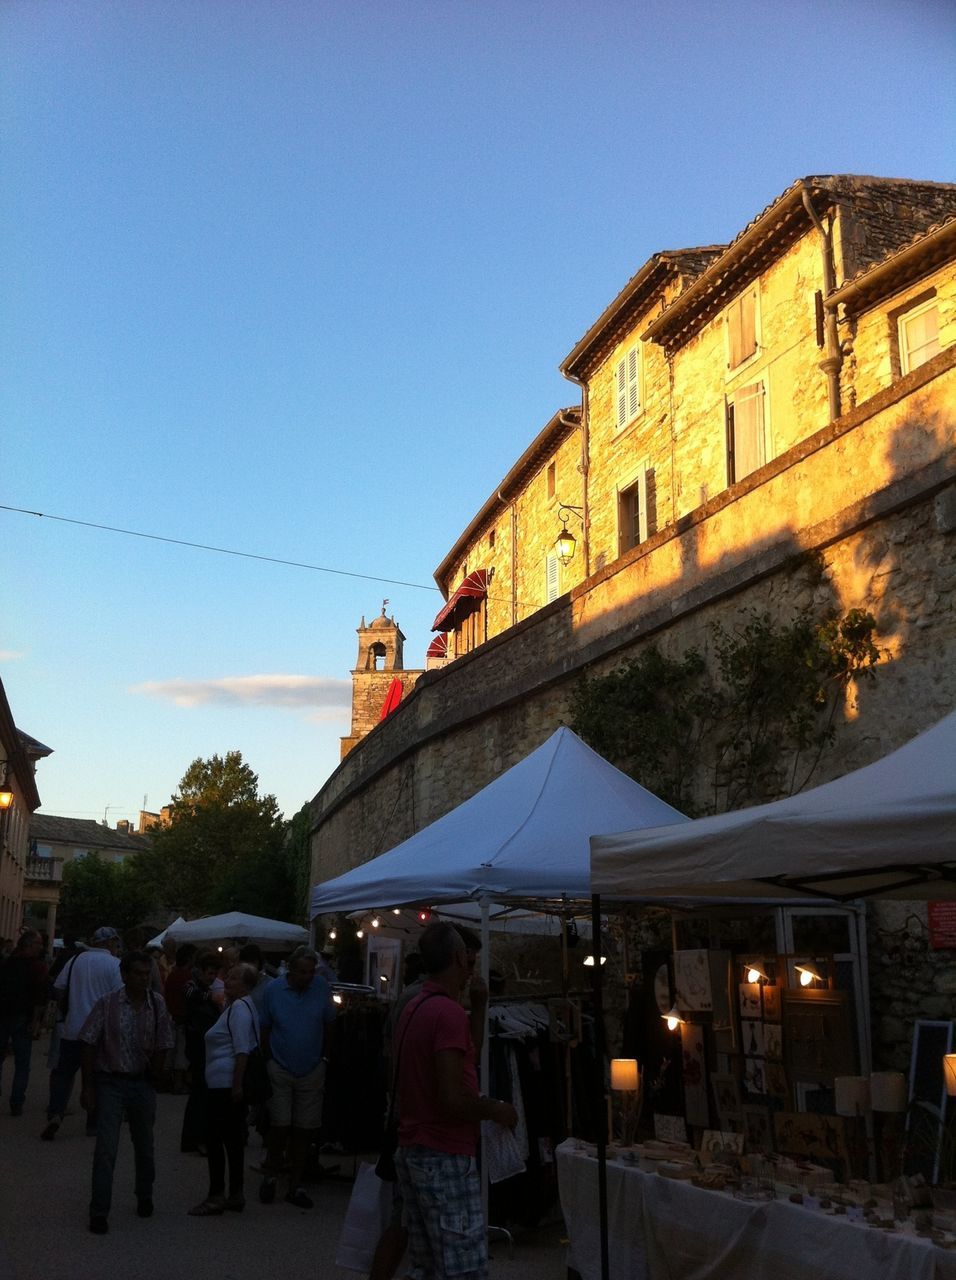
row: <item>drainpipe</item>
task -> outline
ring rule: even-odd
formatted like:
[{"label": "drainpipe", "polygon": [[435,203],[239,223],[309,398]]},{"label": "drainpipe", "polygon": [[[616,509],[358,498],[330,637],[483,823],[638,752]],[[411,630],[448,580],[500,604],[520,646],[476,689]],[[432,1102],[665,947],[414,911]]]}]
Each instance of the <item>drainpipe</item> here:
[{"label": "drainpipe", "polygon": [[832,229],[825,228],[815,210],[805,183],[801,182],[800,186],[804,208],[822,239],[823,291],[825,315],[826,356],[819,365],[826,375],[828,383],[829,417],[831,422],[840,417],[841,412],[840,370],[843,362],[838,332],[836,310],[828,301],[836,286],[833,258]]},{"label": "drainpipe", "polygon": [[562,371],[565,377],[580,387],[582,395],[581,406],[581,458],[579,466],[582,476],[582,490],[583,549],[585,564],[584,580],[590,577],[589,499],[588,477],[589,473],[589,401],[587,384],[570,373]]},{"label": "drainpipe", "polygon": [[517,621],[516,589],[517,549],[516,541],[517,537],[517,515],[514,501],[506,499],[501,489],[497,490],[497,496],[503,505],[510,506],[511,584],[510,592],[511,618],[511,626],[515,625]]}]

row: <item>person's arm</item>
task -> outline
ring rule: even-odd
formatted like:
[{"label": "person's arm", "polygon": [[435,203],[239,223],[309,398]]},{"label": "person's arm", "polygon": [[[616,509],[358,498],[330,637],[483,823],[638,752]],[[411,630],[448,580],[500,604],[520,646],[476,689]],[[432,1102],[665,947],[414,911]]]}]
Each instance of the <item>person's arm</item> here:
[{"label": "person's arm", "polygon": [[456,1049],[437,1050],[434,1058],[436,1071],[438,1105],[445,1118],[451,1122],[489,1119],[504,1127],[513,1129],[517,1122],[517,1114],[511,1103],[479,1096],[470,1092],[464,1085],[464,1053]]},{"label": "person's arm", "polygon": [[236,1053],[234,1061],[234,1070],[231,1091],[231,1095],[233,1102],[238,1102],[242,1101],[243,1091],[243,1082],[249,1055],[245,1053]]}]

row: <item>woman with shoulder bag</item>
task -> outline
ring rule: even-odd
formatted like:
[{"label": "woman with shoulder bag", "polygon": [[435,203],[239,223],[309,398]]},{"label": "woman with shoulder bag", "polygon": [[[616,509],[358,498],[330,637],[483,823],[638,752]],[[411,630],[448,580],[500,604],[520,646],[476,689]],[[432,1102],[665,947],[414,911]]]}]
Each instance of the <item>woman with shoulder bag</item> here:
[{"label": "woman with shoulder bag", "polygon": [[[240,1212],[244,1209],[243,1178],[246,1104],[243,1097],[244,1079],[250,1055],[257,1051],[259,1040],[258,1015],[248,995],[256,985],[257,975],[252,965],[240,964],[229,969],[225,979],[226,1005],[221,1017],[205,1034],[207,1103],[207,1154],[209,1173],[209,1189],[206,1199],[188,1211],[191,1216],[220,1216],[227,1210]],[[228,1196],[226,1192],[226,1165],[228,1159]]]}]

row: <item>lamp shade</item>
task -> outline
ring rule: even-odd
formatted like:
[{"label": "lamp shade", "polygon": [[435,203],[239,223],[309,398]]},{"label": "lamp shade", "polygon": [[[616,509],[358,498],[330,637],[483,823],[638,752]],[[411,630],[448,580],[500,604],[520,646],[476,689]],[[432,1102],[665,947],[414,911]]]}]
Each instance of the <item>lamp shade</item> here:
[{"label": "lamp shade", "polygon": [[944,1077],[948,1096],[956,1096],[956,1054],[951,1053],[943,1056]]},{"label": "lamp shade", "polygon": [[610,1069],[610,1081],[612,1089],[620,1091],[636,1091],[639,1086],[639,1071],[637,1059],[616,1058],[611,1060]]},{"label": "lamp shade", "polygon": [[907,1108],[907,1094],[906,1081],[902,1072],[885,1071],[872,1073],[870,1079],[870,1091],[871,1107],[873,1111],[889,1113],[905,1112]]},{"label": "lamp shade", "polygon": [[844,1117],[859,1116],[869,1109],[870,1099],[870,1080],[865,1076],[843,1076],[835,1078],[835,1106],[836,1114]]}]

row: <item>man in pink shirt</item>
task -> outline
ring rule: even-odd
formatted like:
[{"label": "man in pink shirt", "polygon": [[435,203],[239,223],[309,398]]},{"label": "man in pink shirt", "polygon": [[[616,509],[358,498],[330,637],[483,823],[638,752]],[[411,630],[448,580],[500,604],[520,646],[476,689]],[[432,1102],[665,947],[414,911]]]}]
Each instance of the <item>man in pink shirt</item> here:
[{"label": "man in pink shirt", "polygon": [[488,1273],[487,1242],[475,1157],[481,1120],[488,1119],[512,1129],[517,1121],[512,1104],[479,1096],[474,1047],[467,1014],[457,999],[471,976],[464,941],[453,925],[438,922],[425,930],[418,945],[427,977],[421,992],[403,1011],[394,1038],[400,1140],[395,1162],[404,1203],[413,1274],[429,1280],[484,1280]]}]

